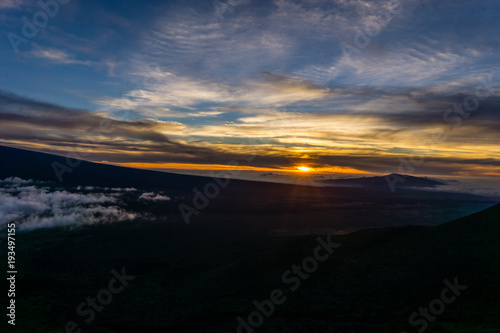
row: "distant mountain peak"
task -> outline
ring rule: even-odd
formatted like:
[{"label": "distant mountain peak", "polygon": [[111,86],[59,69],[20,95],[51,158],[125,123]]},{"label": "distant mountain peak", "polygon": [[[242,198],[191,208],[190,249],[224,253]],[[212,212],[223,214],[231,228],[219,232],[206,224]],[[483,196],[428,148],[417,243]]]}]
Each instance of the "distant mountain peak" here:
[{"label": "distant mountain peak", "polygon": [[400,179],[400,181],[395,182],[394,186],[397,188],[424,188],[428,187],[432,188],[441,185],[445,185],[445,183],[437,180],[426,177],[419,177],[394,173],[388,175],[382,176],[361,177],[359,178],[331,179],[321,181],[322,184],[335,186],[358,187],[381,188],[390,186],[388,181],[393,181],[396,179]]}]

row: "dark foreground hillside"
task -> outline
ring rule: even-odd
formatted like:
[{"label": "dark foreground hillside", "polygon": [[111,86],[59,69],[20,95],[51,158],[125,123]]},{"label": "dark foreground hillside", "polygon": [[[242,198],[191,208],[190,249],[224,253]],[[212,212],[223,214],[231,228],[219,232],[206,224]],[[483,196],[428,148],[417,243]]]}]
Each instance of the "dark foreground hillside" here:
[{"label": "dark foreground hillside", "polygon": [[[317,236],[295,237],[265,232],[229,223],[225,229],[210,227],[211,214],[205,215],[205,222],[195,226],[137,223],[87,227],[76,230],[52,229],[19,234],[17,238],[19,274],[17,284],[17,332],[62,332],[70,320],[85,332],[237,332],[238,317],[246,318],[257,309],[252,302],[268,300],[273,290],[280,289],[287,300],[274,306],[275,311],[256,328],[254,332],[415,332],[427,325],[427,332],[500,332],[500,301],[500,204],[479,213],[435,227],[412,227],[365,230],[342,236],[332,236],[332,242],[342,244],[305,279],[284,282],[281,276],[295,264],[300,265],[304,259],[313,256],[318,245]],[[83,321],[89,317],[76,314],[77,307],[89,297],[94,298],[113,278],[112,270],[123,271],[136,277],[102,309],[88,325]],[[421,307],[426,309],[431,303],[440,315],[429,314],[429,321],[419,315],[413,319],[419,324],[410,325],[408,318]],[[453,294],[447,287],[445,281],[468,287]],[[438,299],[451,300],[440,310]],[[2,291],[7,289],[4,279],[1,285]],[[7,256],[2,246],[0,256]],[[326,242],[327,235],[319,235]],[[252,332],[247,328],[239,332]]]}]

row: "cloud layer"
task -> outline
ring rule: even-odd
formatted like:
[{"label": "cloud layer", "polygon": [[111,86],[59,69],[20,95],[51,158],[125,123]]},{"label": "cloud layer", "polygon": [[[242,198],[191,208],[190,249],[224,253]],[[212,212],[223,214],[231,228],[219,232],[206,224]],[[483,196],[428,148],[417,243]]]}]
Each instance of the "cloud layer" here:
[{"label": "cloud layer", "polygon": [[150,192],[144,193],[132,188],[115,188],[111,189],[94,187],[77,187],[75,192],[51,188],[47,183],[30,180],[25,180],[15,177],[10,177],[0,181],[0,228],[4,228],[9,223],[15,223],[18,230],[26,231],[43,228],[62,227],[75,227],[103,223],[110,223],[126,221],[131,221],[138,218],[148,219],[144,214],[128,211],[120,207],[120,198],[123,193],[137,192],[137,200],[148,202],[170,201],[169,197],[156,193]]}]

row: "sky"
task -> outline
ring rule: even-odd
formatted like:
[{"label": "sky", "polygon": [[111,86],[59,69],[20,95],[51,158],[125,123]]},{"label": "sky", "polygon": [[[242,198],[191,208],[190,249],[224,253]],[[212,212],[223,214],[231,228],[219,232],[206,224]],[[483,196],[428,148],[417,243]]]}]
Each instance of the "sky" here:
[{"label": "sky", "polygon": [[332,178],[394,173],[497,181],[500,175],[499,112],[500,100],[499,23],[500,1],[389,0],[385,1],[345,0],[292,0],[154,1],[0,0],[0,145],[22,148],[124,166],[169,171],[204,174],[209,170],[237,169],[252,177],[271,179],[292,175]]}]

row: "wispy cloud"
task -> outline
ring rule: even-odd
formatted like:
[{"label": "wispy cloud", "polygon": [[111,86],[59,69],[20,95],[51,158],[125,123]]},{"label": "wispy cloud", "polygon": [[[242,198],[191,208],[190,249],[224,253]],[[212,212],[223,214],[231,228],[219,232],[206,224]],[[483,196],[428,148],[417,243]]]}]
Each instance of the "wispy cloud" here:
[{"label": "wispy cloud", "polygon": [[2,0],[0,3],[0,9],[16,8],[20,8],[25,2],[25,0]]},{"label": "wispy cloud", "polygon": [[75,57],[62,50],[55,49],[49,48],[44,48],[37,46],[31,51],[30,55],[36,58],[45,59],[53,63],[58,64],[62,64],[66,65],[71,64],[75,64],[89,66],[93,63],[89,61],[83,61],[75,59]]},{"label": "wispy cloud", "polygon": [[[243,83],[239,86],[175,76],[171,73],[156,72],[153,77],[158,83],[148,90],[143,89],[130,91],[123,98],[105,99],[99,102],[108,107],[116,109],[128,109],[135,110],[146,115],[153,115],[159,117],[170,116],[169,107],[178,107],[190,109],[204,103],[209,103],[216,106],[232,106],[260,108],[271,107],[281,107],[299,102],[319,100],[334,95],[330,89],[317,86],[309,82],[271,73],[263,73],[260,79]],[[202,113],[197,116],[207,115],[207,113]]]}]

